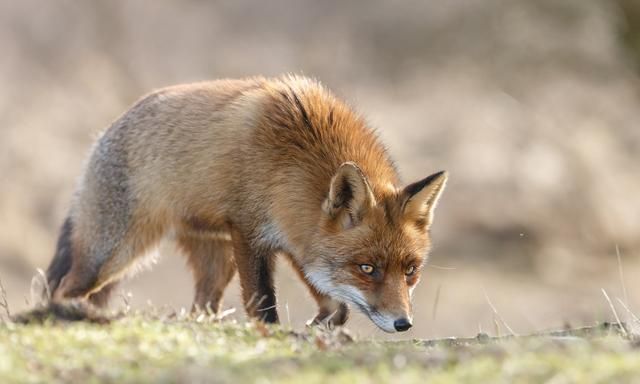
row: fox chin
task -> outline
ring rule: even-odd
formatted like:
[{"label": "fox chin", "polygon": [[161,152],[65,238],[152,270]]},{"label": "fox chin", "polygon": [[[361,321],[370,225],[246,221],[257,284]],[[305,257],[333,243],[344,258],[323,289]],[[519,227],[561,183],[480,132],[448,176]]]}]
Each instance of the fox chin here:
[{"label": "fox chin", "polygon": [[195,287],[194,310],[207,308],[215,313],[220,311],[224,290],[237,272],[247,316],[270,323],[278,322],[273,274],[276,255],[285,255],[318,304],[315,324],[343,325],[347,320],[350,306],[364,313],[385,332],[407,331],[412,325],[411,293],[419,281],[431,244],[429,230],[433,222],[434,210],[447,182],[447,174],[440,171],[413,183],[402,184],[387,150],[364,119],[317,81],[304,77],[290,75],[274,78],[228,79],[167,87],[145,95],[101,134],[92,150],[69,207],[47,275],[53,302],[71,299],[79,300],[104,308],[118,282],[133,271],[169,232],[173,235],[193,274]]}]

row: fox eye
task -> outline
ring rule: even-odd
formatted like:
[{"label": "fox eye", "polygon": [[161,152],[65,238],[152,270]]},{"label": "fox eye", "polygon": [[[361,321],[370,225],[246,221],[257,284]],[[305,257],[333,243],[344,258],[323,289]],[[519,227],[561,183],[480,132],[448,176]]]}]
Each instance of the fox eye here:
[{"label": "fox eye", "polygon": [[368,275],[374,274],[373,273],[375,269],[372,265],[366,264],[362,264],[359,266],[362,272]]},{"label": "fox eye", "polygon": [[410,276],[414,274],[416,271],[416,267],[414,265],[407,267],[405,270],[405,274],[406,276]]}]

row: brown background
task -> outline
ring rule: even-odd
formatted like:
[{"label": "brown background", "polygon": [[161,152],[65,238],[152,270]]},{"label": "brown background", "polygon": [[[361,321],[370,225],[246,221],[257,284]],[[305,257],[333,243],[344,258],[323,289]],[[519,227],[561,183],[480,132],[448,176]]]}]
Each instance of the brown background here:
[{"label": "brown background", "polygon": [[[142,94],[165,85],[215,78],[294,72],[317,77],[360,109],[387,144],[407,182],[445,168],[452,177],[436,215],[431,266],[415,295],[416,327],[403,337],[472,335],[480,329],[495,333],[494,316],[486,295],[507,323],[518,333],[571,324],[579,325],[613,318],[600,288],[614,297],[624,298],[615,249],[619,245],[630,307],[639,308],[640,204],[640,99],[639,86],[640,8],[635,1],[547,0],[361,1],[242,1],[226,2],[183,1],[0,1],[0,273],[13,311],[25,308],[35,268],[45,268],[53,252],[55,239],[84,159],[96,135]],[[190,276],[172,244],[164,244],[159,265],[124,285],[136,305],[189,306],[192,293]],[[282,318],[299,328],[314,312],[313,304],[284,262],[280,263],[278,284]],[[357,316],[349,326],[363,336],[381,336],[369,321]],[[225,302],[243,318],[235,282]]]}]

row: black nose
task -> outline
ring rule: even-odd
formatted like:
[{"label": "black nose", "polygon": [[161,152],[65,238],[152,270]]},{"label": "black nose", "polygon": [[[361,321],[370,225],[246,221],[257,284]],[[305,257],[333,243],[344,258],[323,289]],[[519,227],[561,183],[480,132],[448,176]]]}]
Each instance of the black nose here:
[{"label": "black nose", "polygon": [[412,327],[412,326],[411,322],[407,319],[405,318],[401,318],[394,321],[394,327],[397,331],[402,332],[406,331]]}]

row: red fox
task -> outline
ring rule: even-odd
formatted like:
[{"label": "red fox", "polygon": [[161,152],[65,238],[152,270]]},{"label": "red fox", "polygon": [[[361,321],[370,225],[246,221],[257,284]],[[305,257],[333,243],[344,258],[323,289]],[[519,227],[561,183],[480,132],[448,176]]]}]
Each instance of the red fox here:
[{"label": "red fox", "polygon": [[164,236],[171,233],[186,256],[195,278],[195,306],[219,311],[223,291],[237,270],[247,315],[271,323],[278,322],[273,276],[275,254],[285,255],[317,301],[319,310],[314,322],[341,325],[347,321],[349,305],[358,308],[385,332],[406,331],[412,326],[411,292],[418,282],[430,245],[429,229],[433,220],[433,212],[448,177],[443,171],[400,189],[397,171],[384,146],[362,118],[315,80],[294,75],[271,79],[220,80],[165,88],[145,96],[111,125],[96,142],[80,180],[58,240],[56,252],[46,274],[54,303],[73,298],[104,307],[114,286]]}]

